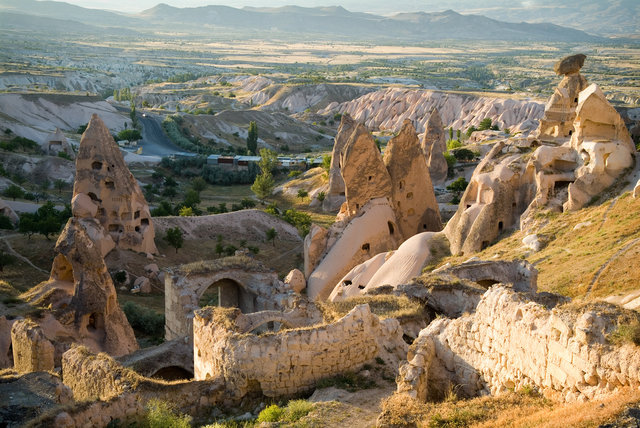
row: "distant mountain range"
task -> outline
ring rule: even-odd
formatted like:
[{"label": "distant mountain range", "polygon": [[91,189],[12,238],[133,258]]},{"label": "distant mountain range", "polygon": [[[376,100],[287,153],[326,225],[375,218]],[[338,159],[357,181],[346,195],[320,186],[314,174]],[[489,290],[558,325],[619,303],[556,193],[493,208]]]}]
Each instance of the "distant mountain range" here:
[{"label": "distant mountain range", "polygon": [[[327,39],[388,40],[413,41],[455,39],[472,40],[587,42],[604,41],[601,37],[578,30],[547,23],[512,23],[500,21],[480,15],[465,15],[452,11],[402,13],[387,17],[373,14],[349,11],[341,7],[323,7],[311,8],[292,6],[273,8],[246,8],[241,9],[225,6],[208,6],[193,8],[177,8],[162,3],[137,15],[127,15],[114,12],[79,7],[62,2],[24,0],[0,0],[0,23],[12,21],[5,15],[10,13],[40,16],[33,20],[33,26],[42,31],[47,25],[47,17],[52,27],[59,28],[67,25],[76,32],[106,26],[110,32],[118,28],[133,30],[143,33],[169,29],[201,34],[221,29],[232,29],[234,37],[245,32],[250,37],[286,34]],[[22,16],[19,21],[22,26],[29,26],[29,19]],[[68,21],[74,21],[82,24],[75,27]]]}]

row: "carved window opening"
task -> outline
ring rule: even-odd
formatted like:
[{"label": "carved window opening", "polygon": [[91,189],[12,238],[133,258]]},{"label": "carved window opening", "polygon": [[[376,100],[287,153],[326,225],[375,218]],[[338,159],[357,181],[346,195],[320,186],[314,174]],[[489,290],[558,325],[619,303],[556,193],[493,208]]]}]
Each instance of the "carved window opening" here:
[{"label": "carved window opening", "polygon": [[388,224],[389,233],[392,235],[393,235],[395,230],[394,231],[394,226],[392,222],[389,221],[387,224]]},{"label": "carved window opening", "polygon": [[372,176],[368,176],[368,181],[371,181],[373,177]]},{"label": "carved window opening", "polygon": [[483,241],[481,246],[481,250],[483,250],[489,247],[490,243],[489,241]]},{"label": "carved window opening", "polygon": [[115,183],[112,181],[108,180],[104,182],[106,188],[111,189],[115,189]]},{"label": "carved window opening", "polygon": [[344,280],[342,285],[346,287],[347,286],[348,286],[352,285],[352,281],[350,280]]},{"label": "carved window opening", "polygon": [[143,218],[141,221],[141,225],[146,226],[148,226],[150,223],[148,218]]},{"label": "carved window opening", "polygon": [[102,163],[98,161],[94,161],[91,165],[92,169],[94,170],[98,170],[102,169]]},{"label": "carved window opening", "polygon": [[407,193],[406,198],[406,199],[410,200],[413,199],[413,194],[414,193],[411,192]]},{"label": "carved window opening", "polygon": [[139,233],[140,232],[140,228],[141,227],[137,226],[135,227],[135,231]]},{"label": "carved window opening", "polygon": [[498,223],[498,230],[501,231],[503,230],[504,226],[503,222],[501,221],[499,222]]},{"label": "carved window opening", "polygon": [[366,252],[370,251],[370,244],[368,243],[366,243],[362,245],[361,249]]},{"label": "carved window opening", "polygon": [[402,190],[404,186],[404,182],[402,181],[400,181],[399,184],[399,189]]},{"label": "carved window opening", "polygon": [[95,202],[99,202],[100,201],[96,195],[94,193],[90,192],[89,191],[88,195],[91,199],[91,200]]},{"label": "carved window opening", "polygon": [[365,285],[361,285],[363,284],[359,285],[358,284],[358,289],[362,289],[361,290],[365,288]]},{"label": "carved window opening", "polygon": [[135,211],[134,215],[134,219],[138,219],[140,216],[140,211]]},{"label": "carved window opening", "polygon": [[424,224],[422,225],[424,230],[428,229],[427,228],[427,224]]}]

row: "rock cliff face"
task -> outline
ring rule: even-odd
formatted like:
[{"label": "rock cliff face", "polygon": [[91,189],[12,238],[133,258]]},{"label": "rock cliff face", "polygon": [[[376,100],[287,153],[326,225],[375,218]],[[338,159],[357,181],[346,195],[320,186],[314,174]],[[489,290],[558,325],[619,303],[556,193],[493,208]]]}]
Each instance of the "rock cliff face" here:
[{"label": "rock cliff face", "polygon": [[118,248],[153,254],[157,252],[154,240],[154,230],[148,205],[135,179],[128,169],[117,145],[110,134],[108,129],[97,115],[93,115],[85,132],[82,137],[76,161],[76,179],[74,185],[74,199],[82,196],[84,200],[82,204],[74,204],[74,216],[81,218],[97,218]]},{"label": "rock cliff face", "polygon": [[518,390],[527,385],[536,387],[546,394],[568,401],[595,399],[613,393],[625,386],[637,387],[640,383],[640,352],[633,345],[611,346],[605,336],[615,329],[618,317],[638,317],[607,304],[576,311],[560,307],[550,310],[520,294],[500,286],[495,286],[485,293],[473,314],[454,319],[437,319],[424,329],[409,350],[407,361],[400,369],[398,392],[406,392],[422,400],[447,390],[448,385],[460,385],[459,394],[470,397],[482,394],[493,394],[512,389]]},{"label": "rock cliff face", "polygon": [[335,137],[329,174],[329,188],[323,204],[324,211],[337,211],[345,200],[345,183],[341,173],[342,162],[342,158],[344,154],[345,147],[357,125],[350,115],[346,114],[341,117],[341,122]]},{"label": "rock cliff face", "polygon": [[438,109],[444,126],[465,130],[473,125],[477,127],[484,118],[489,118],[502,129],[508,128],[513,132],[521,132],[525,135],[537,128],[538,120],[544,115],[544,106],[540,103],[532,101],[483,97],[445,93],[435,91],[392,88],[369,93],[351,101],[339,104],[334,102],[318,113],[326,115],[337,113],[348,113],[358,122],[373,130],[399,131],[405,119],[409,119],[414,122],[419,133],[424,132],[429,113],[434,108]]}]

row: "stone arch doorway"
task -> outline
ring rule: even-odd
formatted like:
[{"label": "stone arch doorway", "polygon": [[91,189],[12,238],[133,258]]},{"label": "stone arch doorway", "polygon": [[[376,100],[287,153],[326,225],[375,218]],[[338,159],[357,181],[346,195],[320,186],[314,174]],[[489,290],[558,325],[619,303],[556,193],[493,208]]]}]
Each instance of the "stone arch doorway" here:
[{"label": "stone arch doorway", "polygon": [[190,371],[182,367],[174,365],[160,368],[153,374],[149,377],[170,381],[178,380],[193,379],[193,373]]},{"label": "stone arch doorway", "polygon": [[256,311],[256,294],[249,291],[238,282],[229,278],[222,278],[210,284],[200,295],[198,302],[199,307],[211,306],[230,307],[235,307],[240,309],[242,313],[250,313]]}]

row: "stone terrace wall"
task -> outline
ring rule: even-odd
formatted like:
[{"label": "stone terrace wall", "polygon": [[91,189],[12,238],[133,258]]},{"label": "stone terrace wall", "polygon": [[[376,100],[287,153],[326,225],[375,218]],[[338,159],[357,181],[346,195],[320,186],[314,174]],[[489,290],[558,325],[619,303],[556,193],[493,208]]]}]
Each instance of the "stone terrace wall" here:
[{"label": "stone terrace wall", "polygon": [[543,393],[568,401],[593,399],[613,392],[623,386],[639,387],[640,383],[640,348],[630,344],[614,347],[607,343],[605,335],[616,328],[616,319],[623,314],[621,310],[605,304],[595,305],[576,314],[569,309],[557,308],[551,311],[515,292],[497,285],[486,292],[474,314],[456,319],[438,319],[424,329],[411,347],[406,362],[401,366],[398,381],[398,392],[406,392],[421,400],[445,390],[451,385],[459,385],[461,394],[468,396],[499,393],[509,388],[518,389],[526,385],[538,387]]},{"label": "stone terrace wall", "polygon": [[245,333],[236,328],[235,317],[242,317],[238,311],[228,312],[225,317],[219,309],[209,307],[196,312],[194,319],[194,357],[195,379],[224,376],[227,390],[238,397],[252,391],[260,391],[268,397],[288,395],[312,389],[319,379],[357,369],[383,352],[391,352],[406,355],[406,345],[402,340],[402,330],[397,320],[393,319],[380,320],[371,313],[368,305],[359,305],[335,323],[313,328],[291,330],[259,336]]},{"label": "stone terrace wall", "polygon": [[169,402],[182,412],[192,415],[197,415],[210,410],[211,406],[218,404],[233,405],[238,404],[224,394],[224,385],[220,379],[208,381],[187,381],[165,382],[143,377],[128,369],[123,367],[106,354],[91,354],[85,347],[73,347],[63,355],[62,373],[64,384],[70,388],[77,403],[38,421],[38,426],[79,427],[92,426],[101,427],[118,418],[121,422],[134,421],[141,418],[146,412],[145,407],[148,401],[153,398]]}]

